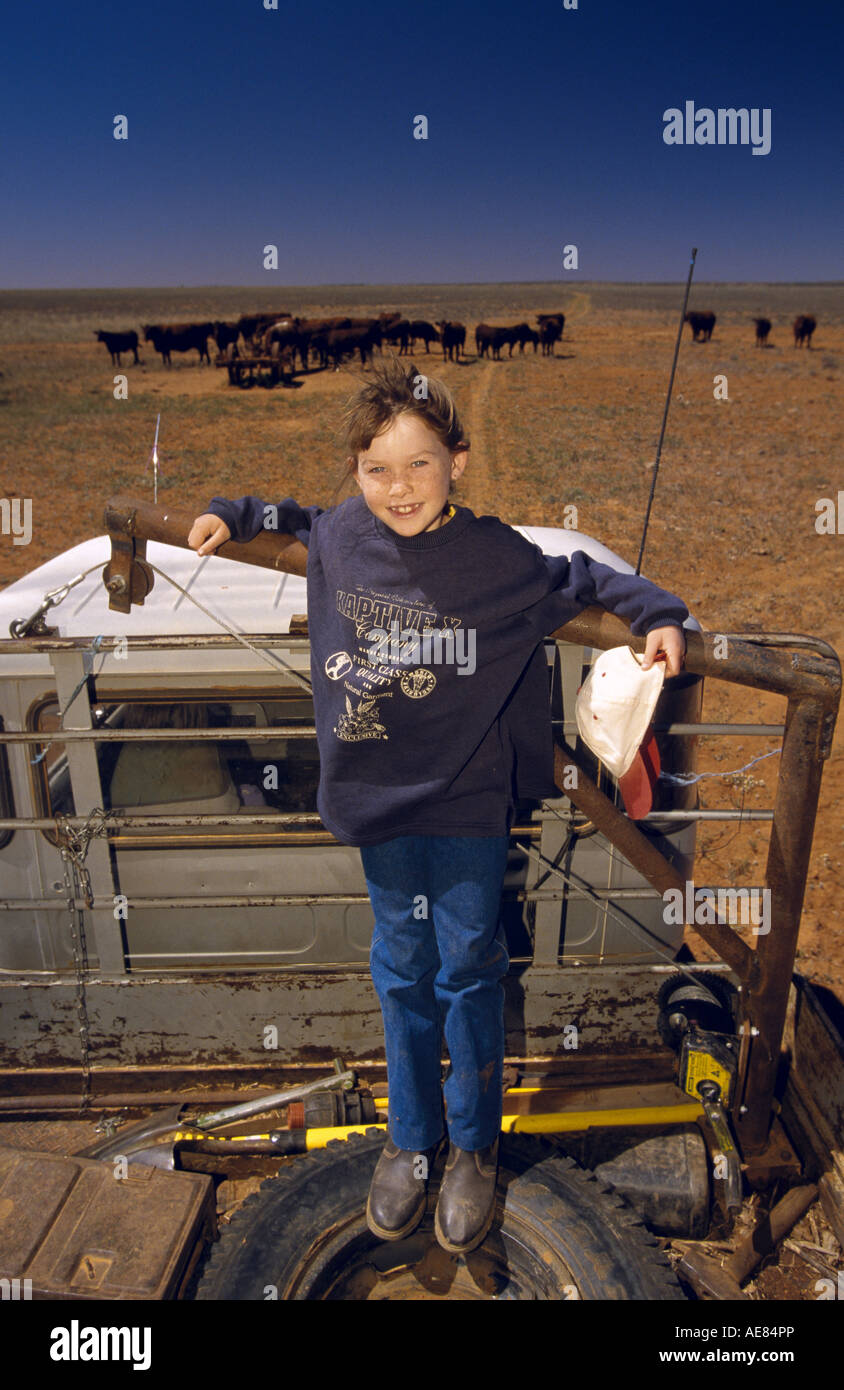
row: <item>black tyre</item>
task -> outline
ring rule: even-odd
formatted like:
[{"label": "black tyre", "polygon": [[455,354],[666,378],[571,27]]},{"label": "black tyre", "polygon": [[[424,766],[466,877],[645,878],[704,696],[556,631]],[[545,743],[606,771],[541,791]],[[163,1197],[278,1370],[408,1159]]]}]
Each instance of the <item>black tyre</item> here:
[{"label": "black tyre", "polygon": [[656,1241],[621,1197],[546,1141],[523,1135],[502,1135],[497,1208],[493,1226],[482,1246],[465,1257],[451,1256],[439,1247],[432,1232],[440,1165],[431,1176],[427,1214],[421,1226],[403,1241],[381,1242],[366,1228],[365,1209],[370,1181],[386,1135],[371,1130],[297,1159],[246,1200],[211,1252],[195,1296],[201,1300],[399,1300],[450,1299],[525,1300],[684,1300],[682,1289]]}]

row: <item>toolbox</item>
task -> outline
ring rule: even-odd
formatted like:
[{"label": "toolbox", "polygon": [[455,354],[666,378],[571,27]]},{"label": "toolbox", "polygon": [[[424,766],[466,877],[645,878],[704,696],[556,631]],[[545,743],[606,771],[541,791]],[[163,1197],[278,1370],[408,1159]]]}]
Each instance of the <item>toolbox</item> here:
[{"label": "toolbox", "polygon": [[108,1162],[0,1147],[0,1286],[4,1298],[127,1300],[161,1300],[179,1298],[207,1241],[217,1235],[213,1180],[204,1174],[168,1171],[116,1159]]}]

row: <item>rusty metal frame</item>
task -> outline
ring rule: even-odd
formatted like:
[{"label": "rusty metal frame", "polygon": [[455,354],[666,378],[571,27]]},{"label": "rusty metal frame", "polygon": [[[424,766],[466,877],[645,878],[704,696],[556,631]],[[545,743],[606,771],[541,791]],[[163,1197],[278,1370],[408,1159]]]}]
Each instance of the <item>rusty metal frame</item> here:
[{"label": "rusty metal frame", "polygon": [[[686,672],[785,696],[787,707],[764,883],[771,893],[772,930],[751,949],[727,922],[689,923],[739,979],[741,1058],[732,1114],[742,1152],[764,1163],[774,1106],[773,1101],[824,761],[829,757],[841,692],[841,667],[836,653],[826,642],[799,634],[728,633],[728,656],[721,656],[724,635],[687,631]],[[105,520],[112,542],[112,557],[102,573],[111,609],[129,614],[133,601],[142,604],[155,579],[144,558],[147,539],[187,549],[186,539],[195,515],[190,511],[163,508],[122,496],[108,503]],[[686,884],[649,838],[597,787],[578,754],[557,736],[554,766],[568,797],[660,895]],[[296,538],[266,532],[249,543],[226,542],[215,553],[241,562],[304,576],[308,551]],[[548,637],[601,649],[625,643],[643,651],[645,638],[634,638],[623,621],[600,608],[589,608]],[[82,647],[78,640],[35,636],[0,642],[0,651],[60,651]],[[233,638],[187,636],[137,639],[138,645],[167,647],[230,645]],[[705,732],[712,727],[704,724],[669,727],[668,734]],[[566,765],[578,767],[577,787],[562,782]],[[31,741],[34,735],[0,733],[0,741]],[[191,816],[190,822],[226,820],[218,816]],[[162,737],[161,730],[135,733],[135,737]],[[676,819],[695,819],[695,811],[677,812]],[[98,737],[98,731],[83,731],[75,737]],[[275,736],[276,730],[255,730],[255,735]],[[262,646],[273,639],[257,637],[252,641]],[[126,824],[147,819],[130,817]]]}]

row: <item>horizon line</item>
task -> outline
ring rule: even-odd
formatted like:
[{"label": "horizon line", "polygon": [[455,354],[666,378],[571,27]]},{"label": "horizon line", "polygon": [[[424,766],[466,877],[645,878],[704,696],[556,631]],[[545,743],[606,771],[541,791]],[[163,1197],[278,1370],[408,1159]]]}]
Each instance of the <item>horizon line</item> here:
[{"label": "horizon line", "polygon": [[[490,280],[468,281],[464,280],[356,282],[336,281],[277,285],[270,287],[278,291],[288,290],[355,289],[384,289],[462,287],[549,286],[569,290],[589,286],[618,285],[653,287],[683,285],[683,279],[660,280],[598,279],[569,282],[536,280]],[[63,293],[193,290],[263,290],[269,287],[258,284],[190,284],[181,283],[152,285],[94,285],[28,286],[0,287],[0,294],[33,293]],[[844,286],[844,279],[832,280],[696,280],[695,286],[737,285]]]}]

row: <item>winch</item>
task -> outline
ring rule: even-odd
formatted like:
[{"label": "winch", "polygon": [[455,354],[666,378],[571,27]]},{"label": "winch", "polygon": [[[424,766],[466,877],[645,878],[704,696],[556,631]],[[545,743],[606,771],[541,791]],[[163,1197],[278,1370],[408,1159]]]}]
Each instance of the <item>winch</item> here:
[{"label": "winch", "polygon": [[679,1052],[677,1083],[682,1090],[701,1101],[715,1147],[712,1152],[714,1181],[725,1184],[721,1190],[727,1213],[734,1213],[742,1207],[742,1194],[740,1156],[731,1131],[728,1113],[733,1097],[738,1065],[739,1043],[734,1024],[733,1002],[730,989],[722,980],[688,978],[682,982],[669,981],[660,994],[660,1031],[665,1041]]}]

